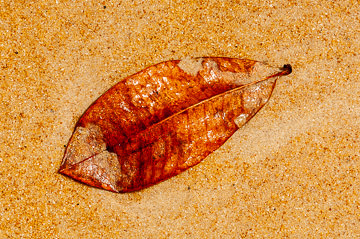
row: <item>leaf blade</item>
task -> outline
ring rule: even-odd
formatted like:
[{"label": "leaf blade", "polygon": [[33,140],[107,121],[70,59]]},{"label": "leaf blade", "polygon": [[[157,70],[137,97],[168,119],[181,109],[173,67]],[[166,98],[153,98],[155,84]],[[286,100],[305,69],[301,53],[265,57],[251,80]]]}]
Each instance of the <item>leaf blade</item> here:
[{"label": "leaf blade", "polygon": [[[240,127],[256,114],[260,110],[270,97],[278,77],[291,73],[291,67],[277,68],[270,67],[260,62],[230,58],[209,58],[192,59],[187,62],[175,61],[169,61],[152,66],[124,80],[113,87],[102,96],[86,111],[77,124],[73,135],[66,150],[60,172],[90,185],[117,192],[124,192],[138,190],[167,179],[197,164],[204,158],[219,147]],[[88,156],[93,154],[97,161]],[[75,158],[87,159],[81,161]],[[82,136],[80,131],[85,132]],[[101,156],[105,152],[106,156]],[[85,161],[95,161],[90,163]]]}]

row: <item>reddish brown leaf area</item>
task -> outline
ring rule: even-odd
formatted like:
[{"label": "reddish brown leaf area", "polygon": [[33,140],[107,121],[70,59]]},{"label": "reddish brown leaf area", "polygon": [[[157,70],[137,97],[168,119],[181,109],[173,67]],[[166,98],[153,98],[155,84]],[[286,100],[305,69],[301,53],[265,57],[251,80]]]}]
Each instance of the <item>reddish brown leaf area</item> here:
[{"label": "reddish brown leaf area", "polygon": [[212,152],[218,148],[240,127],[253,117],[269,99],[278,77],[291,73],[291,65],[286,65],[281,68],[274,68],[260,62],[241,59],[208,57],[202,58],[168,61],[151,66],[125,79],[110,89],[91,105],[78,122],[66,150],[59,172],[89,185],[117,192],[125,192],[139,190],[169,178],[197,164]]}]

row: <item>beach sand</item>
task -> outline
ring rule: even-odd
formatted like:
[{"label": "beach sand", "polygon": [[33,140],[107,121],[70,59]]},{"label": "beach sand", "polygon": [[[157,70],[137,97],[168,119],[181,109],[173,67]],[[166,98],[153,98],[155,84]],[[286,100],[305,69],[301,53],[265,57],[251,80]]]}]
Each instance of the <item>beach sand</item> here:
[{"label": "beach sand", "polygon": [[[335,238],[360,238],[360,6],[358,1],[313,1],[307,0],[291,1],[93,1],[14,1],[0,2],[0,238]],[[253,119],[240,129],[221,147],[198,165],[175,177],[147,189],[132,193],[118,194],[87,186],[57,173],[67,144],[76,122],[89,105],[108,89],[125,77],[156,63],[168,60],[202,56],[225,56],[263,61],[275,66],[292,64],[293,74],[280,78],[269,102]]]}]

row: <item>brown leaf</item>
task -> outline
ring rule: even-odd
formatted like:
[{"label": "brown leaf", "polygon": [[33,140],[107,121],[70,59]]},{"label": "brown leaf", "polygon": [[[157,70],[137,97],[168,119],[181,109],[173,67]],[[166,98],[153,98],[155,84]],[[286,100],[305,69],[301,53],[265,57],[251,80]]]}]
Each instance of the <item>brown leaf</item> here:
[{"label": "brown leaf", "polygon": [[274,68],[260,62],[249,60],[229,58],[206,57],[201,58],[167,61],[149,67],[123,80],[111,88],[90,106],[77,123],[66,150],[59,172],[89,185],[117,192],[125,192],[139,190],[167,179],[197,164],[212,152],[221,146],[235,131],[249,120],[260,110],[270,97],[278,77],[291,73],[291,65],[286,65],[281,68]]}]

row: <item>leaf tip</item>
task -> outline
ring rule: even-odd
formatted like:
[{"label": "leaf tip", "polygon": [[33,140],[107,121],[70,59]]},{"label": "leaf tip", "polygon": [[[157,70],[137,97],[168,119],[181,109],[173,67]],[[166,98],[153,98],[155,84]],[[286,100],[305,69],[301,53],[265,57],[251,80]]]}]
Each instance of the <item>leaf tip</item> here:
[{"label": "leaf tip", "polygon": [[[95,157],[95,159],[90,162],[84,161],[84,163],[73,165],[71,166],[67,164],[63,164],[57,172],[61,174],[78,181],[83,183],[94,187],[101,188],[114,192],[120,192],[117,184],[116,180],[112,174],[112,170],[107,170],[105,163],[105,165]],[[119,168],[114,168],[117,169]]]},{"label": "leaf tip", "polygon": [[117,155],[114,153],[107,151],[105,142],[104,141],[101,128],[91,124],[84,127],[76,127],[76,128],[65,152],[64,158],[59,170],[59,173],[89,185],[115,192],[119,192],[118,179],[121,179],[121,167]]}]

